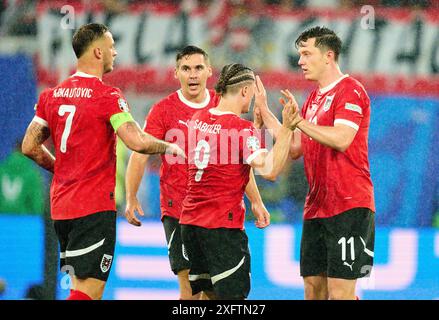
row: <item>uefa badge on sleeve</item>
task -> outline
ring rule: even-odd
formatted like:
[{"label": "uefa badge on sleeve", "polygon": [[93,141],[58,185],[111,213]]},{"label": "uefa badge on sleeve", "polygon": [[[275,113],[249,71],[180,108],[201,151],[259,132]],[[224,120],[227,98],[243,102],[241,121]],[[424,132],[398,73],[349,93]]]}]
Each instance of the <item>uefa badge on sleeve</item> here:
[{"label": "uefa badge on sleeve", "polygon": [[127,101],[125,99],[119,98],[118,101],[119,108],[124,112],[129,112],[129,109]]},{"label": "uefa badge on sleeve", "polygon": [[110,255],[104,254],[102,259],[101,262],[100,267],[102,272],[105,273],[109,270],[111,265],[112,259],[113,257]]},{"label": "uefa badge on sleeve", "polygon": [[253,152],[259,149],[260,147],[260,143],[258,138],[254,136],[250,136],[247,138],[246,145],[247,143],[247,148]]}]

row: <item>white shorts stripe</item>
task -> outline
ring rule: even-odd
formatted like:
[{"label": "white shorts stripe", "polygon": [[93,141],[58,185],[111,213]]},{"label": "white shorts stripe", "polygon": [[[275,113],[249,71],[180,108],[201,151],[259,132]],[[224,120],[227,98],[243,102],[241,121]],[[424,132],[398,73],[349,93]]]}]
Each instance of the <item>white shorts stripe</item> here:
[{"label": "white shorts stripe", "polygon": [[42,125],[48,127],[48,122],[45,120],[37,116],[34,116],[33,120],[32,118],[32,121]]},{"label": "white shorts stripe", "polygon": [[207,280],[211,279],[210,275],[206,273],[198,275],[189,275],[189,281],[194,281],[202,279],[206,279]]},{"label": "white shorts stripe", "polygon": [[374,256],[374,252],[366,248],[366,244],[363,238],[360,235],[360,239],[364,247],[364,252],[369,255],[369,256],[373,258]]},{"label": "white shorts stripe", "polygon": [[229,276],[235,272],[243,265],[245,260],[245,255],[238,264],[238,265],[233,268],[226,271],[213,277],[212,278],[212,284],[214,284],[220,280],[221,280]]},{"label": "white shorts stripe", "polygon": [[73,257],[80,256],[88,253],[96,249],[104,244],[105,238],[100,241],[86,248],[82,249],[75,250],[62,252],[60,254],[60,258]]},{"label": "white shorts stripe", "polygon": [[170,237],[170,239],[168,245],[168,250],[170,250],[170,249],[173,239],[176,229],[175,228]]}]

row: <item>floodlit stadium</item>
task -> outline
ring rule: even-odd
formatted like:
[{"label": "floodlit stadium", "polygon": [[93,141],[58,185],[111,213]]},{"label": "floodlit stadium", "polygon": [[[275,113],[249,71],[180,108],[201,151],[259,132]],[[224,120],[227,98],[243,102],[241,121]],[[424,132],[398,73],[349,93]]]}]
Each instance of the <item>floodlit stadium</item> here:
[{"label": "floodlit stadium", "polygon": [[[38,98],[44,90],[54,87],[77,72],[77,58],[72,47],[72,37],[81,25],[94,22],[106,25],[111,32],[117,54],[112,71],[104,74],[102,80],[108,86],[120,88],[124,98],[117,99],[121,112],[129,112],[142,129],[153,105],[181,87],[175,71],[176,54],[187,45],[197,46],[208,53],[212,74],[207,81],[207,89],[214,89],[224,65],[238,63],[250,67],[261,79],[267,91],[268,106],[277,119],[282,120],[281,90],[291,90],[301,110],[317,83],[306,79],[295,42],[304,30],[317,26],[325,26],[333,30],[342,41],[338,64],[343,74],[348,74],[361,82],[370,99],[370,124],[368,134],[368,156],[375,203],[375,240],[373,253],[358,239],[359,247],[374,258],[373,267],[362,269],[368,276],[357,280],[355,294],[360,300],[439,300],[439,161],[439,2],[432,0],[413,1],[393,0],[293,0],[226,0],[138,1],[134,0],[70,1],[25,1],[0,1],[0,108],[2,115],[0,134],[3,143],[0,149],[0,300],[63,300],[69,296],[72,282],[68,274],[76,274],[70,265],[60,268],[58,240],[51,217],[50,190],[53,175],[22,154],[22,142],[28,127],[38,110]],[[116,149],[117,161],[114,192],[110,196],[117,208],[115,257],[105,256],[101,263],[101,271],[109,273],[102,300],[179,300],[179,282],[169,266],[168,245],[161,219],[160,177],[162,160],[159,154],[150,156],[136,194],[145,216],[137,216],[142,225],[136,228],[125,219],[127,166],[132,152],[119,138]],[[268,181],[255,171],[256,183],[272,222],[265,228],[257,228],[249,199],[245,197],[245,226],[251,258],[251,287],[248,300],[303,300],[305,292],[300,270],[300,255],[305,201],[309,189],[303,157],[296,160],[289,158],[275,181]],[[50,137],[43,144],[53,154],[67,151],[70,128],[63,132],[63,146],[57,151]],[[57,97],[90,96],[92,91],[55,91]],[[349,241],[339,241],[344,257],[354,250]],[[243,119],[254,122],[253,101],[249,112],[242,115]],[[112,120],[111,124],[116,131],[126,119]],[[269,134],[264,141],[268,150],[274,147]],[[350,111],[362,114],[361,107],[349,104]],[[58,112],[59,116],[75,113],[68,107]],[[252,139],[250,149],[260,147],[259,141]],[[211,134],[221,127],[206,127]],[[82,203],[73,201],[70,205],[81,207]],[[353,266],[343,259],[347,270]],[[38,117],[39,124],[50,122]],[[188,127],[186,120],[180,122]]]}]

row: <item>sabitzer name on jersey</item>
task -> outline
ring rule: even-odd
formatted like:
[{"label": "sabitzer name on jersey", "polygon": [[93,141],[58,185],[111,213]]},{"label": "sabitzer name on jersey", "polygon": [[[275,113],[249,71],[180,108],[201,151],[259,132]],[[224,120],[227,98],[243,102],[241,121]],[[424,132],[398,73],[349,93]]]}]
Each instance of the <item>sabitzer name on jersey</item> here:
[{"label": "sabitzer name on jersey", "polygon": [[58,88],[53,91],[53,97],[56,98],[92,98],[92,94],[93,90],[89,88]]},{"label": "sabitzer name on jersey", "polygon": [[221,129],[221,124],[208,124],[204,122],[197,119],[194,124],[193,129],[198,130],[204,133],[215,134],[219,134]]}]

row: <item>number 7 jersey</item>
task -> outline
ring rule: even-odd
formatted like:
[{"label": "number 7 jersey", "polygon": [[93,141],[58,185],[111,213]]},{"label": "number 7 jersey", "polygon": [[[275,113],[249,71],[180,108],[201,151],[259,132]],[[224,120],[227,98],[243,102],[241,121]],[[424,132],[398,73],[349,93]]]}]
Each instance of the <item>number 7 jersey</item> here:
[{"label": "number 7 jersey", "polygon": [[48,127],[54,144],[55,163],[54,172],[50,193],[51,199],[51,215],[54,220],[74,219],[102,211],[116,211],[115,205],[116,145],[116,136],[115,132],[119,126],[128,121],[132,121],[127,102],[119,89],[105,85],[99,78],[78,72],[54,88],[43,91],[36,106],[36,114],[33,120]]}]

